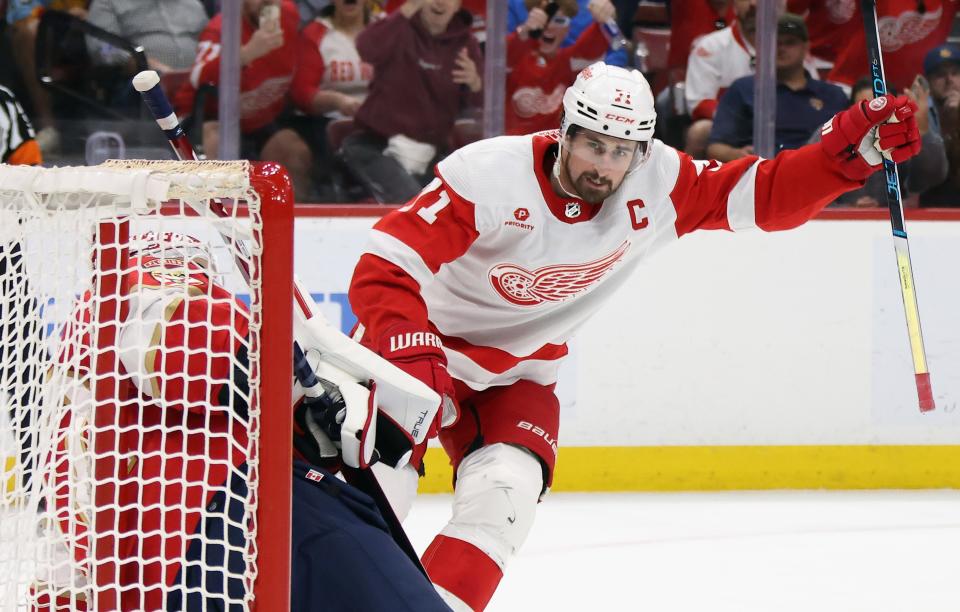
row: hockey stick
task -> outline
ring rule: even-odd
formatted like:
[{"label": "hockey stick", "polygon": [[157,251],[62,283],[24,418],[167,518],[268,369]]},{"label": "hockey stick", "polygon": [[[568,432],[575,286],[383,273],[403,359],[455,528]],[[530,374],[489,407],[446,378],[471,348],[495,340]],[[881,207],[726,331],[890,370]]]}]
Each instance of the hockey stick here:
[{"label": "hockey stick", "polygon": [[[887,186],[886,195],[891,221],[901,289],[914,368],[920,412],[934,411],[935,406],[922,335],[917,298],[907,235],[905,227],[901,190],[897,166],[892,160],[884,156],[883,162]],[[886,86],[877,21],[876,6],[875,0],[861,0],[861,8],[863,15],[874,97],[878,97],[886,94]]]},{"label": "hockey stick", "polygon": [[[324,354],[325,359],[360,380],[371,379],[376,380],[382,402],[394,405],[399,402],[407,403],[409,410],[422,411],[418,406],[439,404],[440,400],[435,391],[331,326],[319,311],[309,293],[294,275],[294,334],[303,349],[315,348]],[[159,77],[155,71],[143,71],[134,77],[133,84],[165,133],[178,159],[185,160],[196,160],[197,156],[170,104],[159,85]],[[250,281],[247,250],[243,241],[233,241],[221,231],[221,236],[227,244],[235,243],[240,254],[234,260],[248,285]],[[209,201],[209,211],[197,211],[201,216],[210,211],[220,218],[228,218],[229,214],[220,202]],[[194,202],[186,202],[195,207]]]},{"label": "hockey stick", "polygon": [[[294,277],[293,293],[294,329],[295,341],[304,349],[316,348],[327,361],[360,380],[374,380],[382,393],[383,401],[403,402],[413,409],[422,402],[439,406],[440,397],[423,382],[412,377],[381,357],[331,327],[318,311],[310,295]],[[134,76],[133,83],[168,139],[178,160],[198,160],[197,156],[175,113],[160,86],[158,73],[152,71],[143,71]],[[348,482],[372,498],[388,526],[394,541],[422,573],[429,578],[373,472],[369,469],[361,470],[344,466],[343,473]],[[241,254],[234,258],[246,282],[250,284],[250,273],[245,257],[247,252],[245,244],[239,239],[234,242]],[[210,208],[219,218],[229,215],[220,202],[210,202]],[[311,388],[317,388],[321,385],[314,375]],[[222,239],[230,246],[232,240],[221,232]]]}]

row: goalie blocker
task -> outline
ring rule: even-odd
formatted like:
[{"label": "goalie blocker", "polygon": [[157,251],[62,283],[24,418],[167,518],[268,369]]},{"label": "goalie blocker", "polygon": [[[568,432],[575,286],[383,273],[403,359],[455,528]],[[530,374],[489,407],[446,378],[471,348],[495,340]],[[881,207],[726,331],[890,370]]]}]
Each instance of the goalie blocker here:
[{"label": "goalie blocker", "polygon": [[[136,287],[140,304],[137,320],[123,326],[117,342],[124,384],[117,397],[125,406],[137,405],[140,433],[136,478],[116,483],[118,499],[138,495],[139,506],[119,513],[118,524],[138,526],[117,539],[118,552],[139,550],[139,562],[121,562],[120,582],[140,586],[123,592],[120,609],[220,609],[224,601],[239,602],[249,598],[243,570],[250,552],[242,531],[248,472],[244,456],[235,449],[245,446],[245,427],[231,426],[246,420],[249,394],[246,338],[250,315],[243,303],[213,281],[212,259],[205,245],[187,235],[171,233],[135,237],[125,287]],[[345,463],[361,465],[373,461],[376,432],[374,414],[375,386],[354,380],[316,355],[313,365],[297,350],[298,364],[335,380],[320,379],[319,388],[302,389],[295,411],[298,422],[318,425],[300,429],[294,442],[300,456],[293,463],[292,610],[449,610],[430,583],[398,547],[372,499],[334,476],[340,447],[351,449]],[[72,409],[63,414],[53,458],[53,477],[46,483],[58,518],[59,554],[74,559],[81,575],[33,583],[29,594],[31,609],[39,611],[87,610],[87,597],[75,587],[89,582],[91,529],[72,508],[77,498],[92,494],[71,484],[70,473],[92,469],[75,449],[87,443],[91,415]],[[61,363],[79,355],[80,368],[91,368],[91,296],[79,299],[71,324],[64,329]],[[385,419],[396,429],[383,453],[401,460],[413,443],[413,434],[403,432],[403,416]],[[70,406],[84,406],[85,385],[71,385]],[[172,430],[161,427],[167,422],[187,422],[187,427]],[[346,437],[359,443],[342,444],[340,427],[347,424]],[[308,449],[326,449],[318,455]],[[73,372],[81,380],[86,372]]]}]

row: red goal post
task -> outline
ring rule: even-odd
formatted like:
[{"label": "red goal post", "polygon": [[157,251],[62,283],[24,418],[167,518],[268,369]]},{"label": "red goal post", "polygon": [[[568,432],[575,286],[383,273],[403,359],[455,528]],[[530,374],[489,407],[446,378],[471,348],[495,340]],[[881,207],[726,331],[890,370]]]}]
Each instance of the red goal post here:
[{"label": "red goal post", "polygon": [[[293,235],[293,199],[289,178],[280,166],[268,163],[124,160],[93,167],[49,169],[0,165],[0,478],[0,610],[73,609],[121,610],[166,607],[176,596],[185,610],[217,600],[227,607],[268,610],[289,609],[290,540]],[[165,256],[163,267],[144,255],[159,244]],[[237,259],[245,259],[252,276],[247,284],[238,270]],[[225,205],[226,219],[208,211],[212,200]]]}]

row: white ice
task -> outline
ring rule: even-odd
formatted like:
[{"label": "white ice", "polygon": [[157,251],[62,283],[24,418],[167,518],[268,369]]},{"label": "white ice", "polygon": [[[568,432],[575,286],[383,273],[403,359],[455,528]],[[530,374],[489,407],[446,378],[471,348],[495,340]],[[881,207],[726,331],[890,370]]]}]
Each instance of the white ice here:
[{"label": "white ice", "polygon": [[[511,565],[488,608],[489,612],[567,611],[736,612],[960,612],[960,490],[848,492],[821,491],[607,494],[549,494],[541,505],[529,539]],[[450,495],[420,495],[405,525],[416,548],[422,552],[449,517]]]}]

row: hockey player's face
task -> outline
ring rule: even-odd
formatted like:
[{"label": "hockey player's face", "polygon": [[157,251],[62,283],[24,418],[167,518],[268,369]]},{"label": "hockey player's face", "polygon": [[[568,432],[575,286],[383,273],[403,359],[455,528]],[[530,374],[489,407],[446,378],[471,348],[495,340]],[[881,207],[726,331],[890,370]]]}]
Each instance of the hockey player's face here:
[{"label": "hockey player's face", "polygon": [[567,140],[567,154],[564,166],[569,179],[582,199],[591,203],[600,203],[620,186],[636,154],[638,143],[586,130],[578,130],[575,135]]}]

